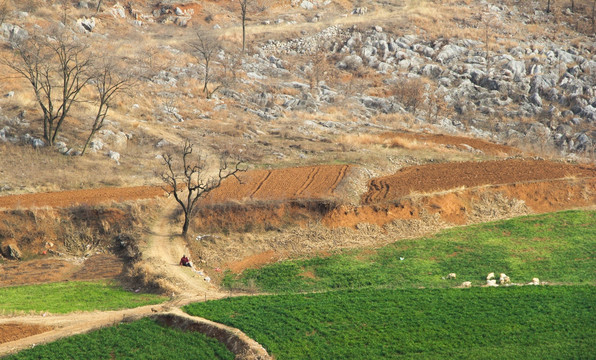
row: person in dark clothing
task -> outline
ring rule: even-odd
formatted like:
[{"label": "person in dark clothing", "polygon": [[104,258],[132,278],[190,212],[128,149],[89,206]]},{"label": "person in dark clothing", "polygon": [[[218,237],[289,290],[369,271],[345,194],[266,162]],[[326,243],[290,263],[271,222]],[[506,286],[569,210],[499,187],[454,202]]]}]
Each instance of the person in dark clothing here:
[{"label": "person in dark clothing", "polygon": [[183,256],[180,261],[179,265],[183,266],[192,267],[190,261],[186,256],[187,255],[183,255]]}]

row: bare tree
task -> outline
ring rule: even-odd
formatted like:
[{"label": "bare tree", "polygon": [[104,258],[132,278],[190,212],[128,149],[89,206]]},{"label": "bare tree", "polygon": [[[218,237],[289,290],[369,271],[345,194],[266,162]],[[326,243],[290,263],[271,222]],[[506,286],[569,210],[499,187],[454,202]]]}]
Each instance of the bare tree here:
[{"label": "bare tree", "polygon": [[[234,177],[240,181],[236,173],[246,171],[241,160],[236,161],[232,164],[229,163],[227,154],[223,154],[219,160],[219,169],[216,176],[208,176],[207,162],[205,157],[200,155],[193,159],[191,157],[193,150],[193,144],[187,140],[184,145],[181,156],[182,164],[176,164],[173,155],[168,153],[162,154],[163,164],[167,169],[162,172],[160,176],[165,185],[164,189],[169,195],[173,195],[175,199],[181,207],[184,214],[184,221],[181,235],[186,236],[189,228],[191,217],[198,199],[202,197],[220,186],[223,180],[230,177]],[[185,197],[182,196],[185,191]]]},{"label": "bare tree", "polygon": [[117,93],[126,88],[132,83],[132,77],[128,74],[124,74],[117,71],[118,67],[116,63],[108,59],[104,61],[102,65],[96,70],[96,74],[94,74],[93,81],[97,96],[97,112],[88,137],[81,152],[81,156],[83,156],[94,135],[103,127],[105,119],[110,108],[112,100]]},{"label": "bare tree", "polygon": [[312,52],[309,57],[309,64],[305,68],[305,74],[309,82],[311,92],[319,88],[319,83],[327,78],[328,72],[332,71],[334,67],[329,65],[328,58],[328,53],[324,47],[319,44]]},{"label": "bare tree", "polygon": [[72,106],[76,101],[80,93],[89,81],[91,76],[89,70],[91,63],[90,57],[87,52],[87,46],[74,38],[67,31],[55,31],[51,37],[34,34],[27,39],[13,45],[15,55],[13,59],[3,59],[3,64],[7,66],[28,80],[32,87],[37,102],[43,114],[43,136],[49,146],[53,144]]},{"label": "bare tree", "polygon": [[214,61],[216,56],[221,49],[220,43],[213,32],[202,29],[199,29],[196,33],[197,37],[194,43],[191,45],[194,51],[195,58],[204,65],[203,91],[208,99],[220,86],[216,85],[216,87],[210,90],[209,88],[209,84],[214,78],[211,66]]},{"label": "bare tree", "polygon": [[419,107],[424,103],[425,93],[424,83],[421,79],[417,78],[406,78],[401,81],[398,81],[393,91],[395,98],[400,102],[413,113],[414,117]]},{"label": "bare tree", "polygon": [[241,16],[242,28],[242,54],[246,53],[245,52],[246,36],[246,20],[249,4],[252,2],[249,0],[239,0]]},{"label": "bare tree", "polygon": [[592,22],[592,32],[595,33],[596,33],[596,23],[595,19],[596,11],[596,0],[594,0],[592,10],[592,14],[591,18]]},{"label": "bare tree", "polygon": [[[547,3],[547,7],[546,12],[549,13],[551,12],[551,0],[548,0]],[[554,0],[553,0],[553,2],[554,4]]]}]

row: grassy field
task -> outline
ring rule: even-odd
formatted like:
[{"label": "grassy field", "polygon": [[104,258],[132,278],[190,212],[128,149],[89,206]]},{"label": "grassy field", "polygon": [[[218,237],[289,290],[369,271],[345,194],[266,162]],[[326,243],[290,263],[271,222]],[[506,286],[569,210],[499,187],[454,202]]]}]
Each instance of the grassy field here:
[{"label": "grassy field", "polygon": [[168,298],[151,294],[138,294],[126,291],[114,283],[102,281],[103,282],[65,282],[35,285],[20,286],[0,288],[0,312],[6,313],[35,311],[36,312],[46,311],[52,313],[66,313],[77,311],[110,310],[129,308],[164,302]]},{"label": "grassy field", "polygon": [[379,289],[343,290],[323,293],[231,298],[227,300],[193,304],[185,308],[189,313],[239,328],[262,345],[278,359],[451,359],[455,358],[482,359],[570,359],[591,358],[596,352],[596,312],[593,305],[596,297],[596,288],[592,286],[527,286],[523,287],[455,289],[413,289],[401,290]]},{"label": "grassy field", "polygon": [[[485,224],[451,229],[430,237],[419,239],[399,240],[388,246],[378,249],[364,249],[339,252],[331,256],[281,262],[258,269],[247,270],[239,276],[228,273],[224,279],[224,286],[235,288],[255,287],[268,292],[292,292],[349,288],[374,287],[410,288],[417,287],[445,288],[459,285],[464,281],[470,281],[475,285],[483,285],[489,272],[506,273],[514,283],[529,283],[534,276],[549,283],[566,284],[596,284],[596,263],[594,257],[596,250],[596,211],[567,211],[542,215],[525,217]],[[456,273],[457,278],[453,280],[444,280],[448,273]]]},{"label": "grassy field", "polygon": [[5,359],[79,359],[83,360],[94,359],[195,359],[200,360],[225,359],[234,359],[234,354],[228,351],[223,344],[200,333],[192,332],[185,332],[161,326],[149,319],[143,319],[132,323],[122,323],[116,326],[99,330],[88,334],[75,336],[23,351]]}]

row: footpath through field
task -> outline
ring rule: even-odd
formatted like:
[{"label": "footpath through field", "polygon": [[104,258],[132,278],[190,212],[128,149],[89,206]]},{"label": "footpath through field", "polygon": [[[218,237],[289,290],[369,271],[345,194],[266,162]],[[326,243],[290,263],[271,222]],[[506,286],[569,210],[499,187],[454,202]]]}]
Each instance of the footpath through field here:
[{"label": "footpath through field", "polygon": [[166,312],[193,302],[217,299],[227,296],[229,294],[218,291],[216,287],[205,281],[203,277],[194,272],[189,268],[178,265],[179,257],[188,252],[183,238],[177,235],[172,235],[174,230],[170,223],[171,214],[176,207],[176,203],[172,201],[170,205],[163,209],[161,217],[154,223],[146,240],[147,244],[143,251],[143,260],[150,264],[153,273],[167,279],[176,286],[178,293],[169,301],[160,305],[152,305],[123,310],[76,313],[60,315],[46,314],[15,316],[0,316],[0,328],[10,327],[10,324],[33,325],[39,325],[52,330],[0,344],[0,357],[39,344],[55,341],[61,338],[84,333],[107,326],[116,324],[126,319],[135,319],[150,316],[156,313]]}]

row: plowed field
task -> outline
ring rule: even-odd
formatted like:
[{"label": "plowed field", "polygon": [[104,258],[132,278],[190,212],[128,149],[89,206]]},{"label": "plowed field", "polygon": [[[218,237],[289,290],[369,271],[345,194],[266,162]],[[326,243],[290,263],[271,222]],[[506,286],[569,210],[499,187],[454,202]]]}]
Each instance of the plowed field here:
[{"label": "plowed field", "polygon": [[114,255],[104,254],[99,254],[88,258],[80,265],[74,264],[70,261],[53,258],[32,260],[30,261],[7,261],[0,265],[0,272],[2,276],[0,279],[0,287],[4,286],[45,283],[61,281],[111,279],[117,278],[122,272],[124,267],[124,261]]},{"label": "plowed field", "polygon": [[327,199],[335,196],[335,190],[351,167],[347,165],[331,165],[327,166],[315,166],[270,170],[255,170],[240,174],[239,180],[232,178],[227,181],[223,182],[221,186],[213,191],[204,199],[204,203],[221,203],[229,201],[260,201],[310,199]]},{"label": "plowed field", "polygon": [[105,188],[76,190],[57,192],[16,195],[12,195],[0,197],[0,209],[30,208],[37,207],[50,207],[54,208],[67,207],[79,204],[94,205],[109,202],[120,202],[132,200],[155,198],[165,193],[160,187],[146,186],[137,186],[139,187],[119,188]]},{"label": "plowed field", "polygon": [[567,178],[596,178],[596,167],[565,164],[546,161],[514,159],[510,160],[478,162],[447,163],[408,167],[402,169],[395,174],[371,180],[369,184],[369,190],[362,196],[363,204],[373,204],[393,201],[413,193],[429,193],[465,187],[467,188],[488,185],[506,184]]}]

